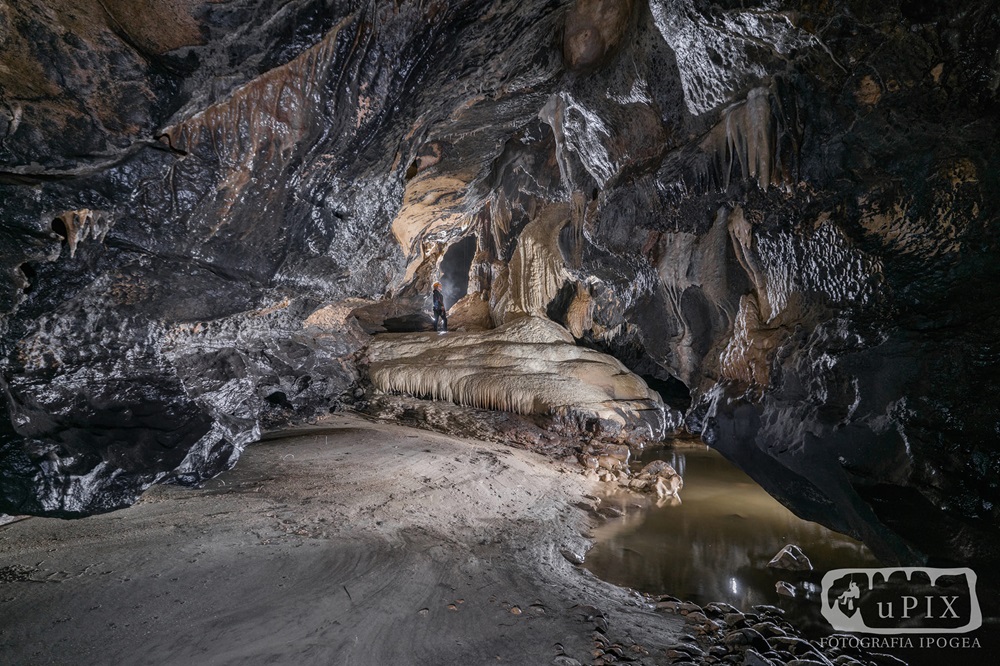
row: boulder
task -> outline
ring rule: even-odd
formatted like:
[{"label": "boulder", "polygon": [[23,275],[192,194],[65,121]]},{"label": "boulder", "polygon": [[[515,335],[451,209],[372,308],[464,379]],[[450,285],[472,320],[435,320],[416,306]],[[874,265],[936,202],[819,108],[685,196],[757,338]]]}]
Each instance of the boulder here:
[{"label": "boulder", "polygon": [[767,566],[771,568],[788,570],[793,571],[808,571],[813,569],[812,564],[801,548],[793,544],[787,544],[768,562]]}]

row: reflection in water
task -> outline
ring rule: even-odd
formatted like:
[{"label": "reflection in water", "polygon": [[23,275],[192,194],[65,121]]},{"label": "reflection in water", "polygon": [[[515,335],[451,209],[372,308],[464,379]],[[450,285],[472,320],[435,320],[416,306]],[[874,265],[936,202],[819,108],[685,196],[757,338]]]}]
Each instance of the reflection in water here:
[{"label": "reflection in water", "polygon": [[[880,565],[863,544],[818,525],[798,518],[720,455],[707,449],[687,449],[679,451],[651,451],[636,463],[638,467],[657,456],[671,463],[684,480],[680,504],[659,506],[631,494],[618,494],[605,499],[626,511],[625,519],[612,520],[595,531],[596,545],[587,555],[585,566],[602,579],[645,592],[669,594],[701,604],[720,600],[745,609],[761,603],[784,606],[802,621],[819,616],[818,596],[810,595],[810,603],[793,602],[776,594],[775,583],[781,579],[796,585],[800,598],[811,585],[817,593],[819,581],[827,570],[848,567],[872,567]],[[800,545],[816,569],[812,572],[794,572],[770,569],[765,565],[785,545],[791,543]]]}]

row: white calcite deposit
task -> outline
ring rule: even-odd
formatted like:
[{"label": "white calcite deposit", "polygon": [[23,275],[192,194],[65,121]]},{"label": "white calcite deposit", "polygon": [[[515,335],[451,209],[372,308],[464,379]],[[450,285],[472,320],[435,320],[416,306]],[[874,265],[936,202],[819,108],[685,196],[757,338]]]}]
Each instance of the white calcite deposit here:
[{"label": "white calcite deposit", "polygon": [[416,397],[451,402],[465,406],[549,417],[582,425],[591,424],[615,433],[637,431],[644,436],[658,439],[677,424],[668,423],[667,412],[659,395],[615,358],[574,344],[572,336],[562,327],[549,320],[535,317],[523,317],[491,331],[442,335],[431,333],[387,334],[376,336],[369,348],[371,382],[381,391],[403,393]]}]

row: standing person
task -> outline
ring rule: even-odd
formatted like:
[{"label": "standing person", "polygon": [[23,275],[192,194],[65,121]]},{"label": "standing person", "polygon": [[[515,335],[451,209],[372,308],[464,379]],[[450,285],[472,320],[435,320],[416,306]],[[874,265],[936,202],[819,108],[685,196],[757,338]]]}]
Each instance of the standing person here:
[{"label": "standing person", "polygon": [[433,283],[433,302],[434,324],[435,330],[438,331],[438,324],[439,320],[443,320],[444,327],[442,332],[447,332],[447,310],[445,306],[443,295],[441,290],[442,286],[440,282]]}]

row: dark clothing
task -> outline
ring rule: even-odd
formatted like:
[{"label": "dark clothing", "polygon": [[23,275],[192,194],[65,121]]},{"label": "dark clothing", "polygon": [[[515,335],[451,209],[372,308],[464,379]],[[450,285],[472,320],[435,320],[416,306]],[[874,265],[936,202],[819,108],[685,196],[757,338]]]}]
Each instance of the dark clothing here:
[{"label": "dark clothing", "polygon": [[435,330],[439,330],[439,325],[439,321],[443,321],[443,329],[440,329],[446,332],[448,331],[447,315],[446,311],[442,310],[435,310],[434,317],[434,326]]},{"label": "dark clothing", "polygon": [[447,311],[444,304],[443,295],[440,290],[435,289],[433,292],[433,302],[434,324],[435,331],[439,329],[439,321],[443,320],[444,325],[443,330],[447,332]]}]

